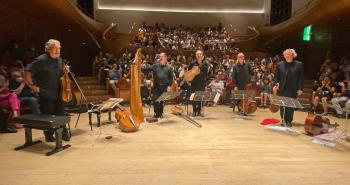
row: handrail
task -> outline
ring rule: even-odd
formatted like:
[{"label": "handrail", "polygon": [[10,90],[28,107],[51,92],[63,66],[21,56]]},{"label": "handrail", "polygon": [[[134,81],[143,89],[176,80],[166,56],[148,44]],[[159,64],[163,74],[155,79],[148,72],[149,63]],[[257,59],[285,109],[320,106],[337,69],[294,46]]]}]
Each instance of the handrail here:
[{"label": "handrail", "polygon": [[[87,33],[95,43],[97,46],[97,47],[101,49],[102,47],[98,40],[95,38],[94,34],[92,34],[90,30],[86,27],[87,26],[79,22],[80,25]],[[67,1],[68,3],[69,4],[76,10],[78,10],[81,8],[77,8],[70,0]]]},{"label": "handrail", "polygon": [[89,17],[93,19],[94,19],[94,15],[89,13],[89,12],[82,7],[77,3],[76,5],[78,8],[80,10]]},{"label": "handrail", "polygon": [[308,7],[309,9],[310,5],[314,5],[314,1],[315,2],[320,0],[308,0],[310,1],[303,6],[293,12],[291,17],[294,17],[298,15],[303,13],[303,11],[308,10]]},{"label": "handrail", "polygon": [[106,34],[113,28],[116,27],[117,24],[113,23],[112,23],[103,31],[102,35],[102,39],[107,40]]}]

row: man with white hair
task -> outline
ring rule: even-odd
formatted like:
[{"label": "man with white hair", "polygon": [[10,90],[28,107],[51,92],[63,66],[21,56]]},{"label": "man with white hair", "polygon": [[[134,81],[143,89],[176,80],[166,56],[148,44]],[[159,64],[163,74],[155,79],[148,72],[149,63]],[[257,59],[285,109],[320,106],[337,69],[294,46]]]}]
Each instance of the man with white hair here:
[{"label": "man with white hair", "polygon": [[[61,45],[59,41],[54,39],[51,39],[45,43],[45,53],[39,56],[30,64],[29,64],[25,70],[25,81],[31,89],[31,90],[39,95],[39,99],[40,109],[42,114],[63,115],[64,111],[62,103],[59,97],[60,93],[60,78],[63,74],[62,60],[60,56]],[[44,131],[46,141],[50,142],[54,142],[53,131]],[[68,132],[66,128],[64,128],[62,138],[63,140],[68,141],[70,138]]]},{"label": "man with white hair", "polygon": [[[285,61],[278,63],[276,69],[275,74],[275,78],[276,84],[274,87],[274,91],[277,92],[278,90],[278,95],[287,97],[296,98],[302,94],[304,75],[303,64],[299,61],[295,60],[297,54],[294,49],[286,49],[283,54]],[[282,106],[280,110],[281,117],[286,125],[286,126],[291,127],[292,125],[294,109],[286,107],[285,106],[285,110]]]}]

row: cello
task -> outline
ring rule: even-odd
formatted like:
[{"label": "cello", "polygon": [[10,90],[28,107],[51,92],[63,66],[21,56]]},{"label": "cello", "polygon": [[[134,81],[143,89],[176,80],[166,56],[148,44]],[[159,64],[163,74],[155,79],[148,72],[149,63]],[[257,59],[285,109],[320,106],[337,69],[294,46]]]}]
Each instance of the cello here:
[{"label": "cello", "polygon": [[118,120],[120,129],[124,132],[134,132],[138,130],[141,122],[137,117],[132,115],[129,110],[125,108],[118,103],[119,104],[116,104],[117,109],[115,111],[115,118]]},{"label": "cello", "polygon": [[322,134],[328,133],[329,129],[329,128],[333,127],[337,128],[336,127],[340,125],[336,123],[335,124],[331,124],[329,119],[309,112],[305,120],[304,128],[306,133],[309,135],[314,136]]},{"label": "cello", "polygon": [[[280,110],[280,106],[272,104],[270,104],[269,110],[273,113],[275,113],[279,111]],[[277,83],[273,88],[272,94],[275,95],[277,95],[277,93],[279,89],[279,84]]]},{"label": "cello", "polygon": [[[246,98],[242,100],[239,103],[239,108],[244,112],[242,113],[250,114],[254,113],[257,109],[257,106],[256,101],[252,100],[248,98]],[[252,91],[256,92],[257,90],[253,87],[253,83],[248,83],[247,85],[246,83],[245,90]]]}]

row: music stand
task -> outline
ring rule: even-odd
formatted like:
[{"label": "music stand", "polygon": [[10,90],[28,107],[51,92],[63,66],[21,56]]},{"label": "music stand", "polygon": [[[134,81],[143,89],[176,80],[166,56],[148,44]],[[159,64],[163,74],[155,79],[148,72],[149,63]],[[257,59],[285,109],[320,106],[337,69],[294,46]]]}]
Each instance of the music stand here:
[{"label": "music stand", "polygon": [[298,100],[294,98],[287,97],[274,95],[270,94],[268,96],[272,105],[276,105],[282,107],[283,107],[282,122],[284,125],[285,123],[285,118],[284,120],[285,114],[285,108],[287,107],[297,109],[304,109],[304,108]]},{"label": "music stand", "polygon": [[[203,102],[212,102],[217,103],[220,97],[220,94],[216,92],[210,91],[194,91],[196,92],[192,93],[189,99],[190,101],[194,101],[201,102],[201,108],[203,111],[203,115],[204,113]],[[188,112],[187,113],[188,115]]]},{"label": "music stand", "polygon": [[115,110],[117,104],[123,101],[123,99],[121,98],[111,98],[101,103],[103,104],[97,105],[93,105],[91,109],[89,110],[88,111],[89,121],[91,132],[92,130],[92,113],[96,114],[97,116],[97,124],[99,128],[100,126],[100,122],[101,114],[104,113],[108,113],[108,121],[111,121],[111,112]]},{"label": "music stand", "polygon": [[[255,91],[249,90],[234,90],[232,95],[235,102],[235,100],[241,100],[248,99],[252,101],[256,101],[254,100],[255,98]],[[241,105],[243,105],[242,110],[243,108],[243,117],[245,120],[247,115],[244,111],[245,110],[244,103]],[[239,106],[238,104],[237,106]]]},{"label": "music stand", "polygon": [[173,100],[174,99],[181,95],[182,91],[175,92],[171,91],[170,92],[166,92],[162,93],[160,97],[157,98],[157,100],[155,100],[156,102],[165,101]]}]

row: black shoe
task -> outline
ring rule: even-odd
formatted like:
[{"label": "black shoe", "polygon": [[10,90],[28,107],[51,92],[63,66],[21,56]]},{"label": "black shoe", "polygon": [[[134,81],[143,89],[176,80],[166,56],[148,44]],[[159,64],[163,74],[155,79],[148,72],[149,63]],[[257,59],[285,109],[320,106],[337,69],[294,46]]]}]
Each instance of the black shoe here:
[{"label": "black shoe", "polygon": [[3,129],[2,130],[1,128],[0,133],[15,133],[19,132],[15,129],[7,128]]},{"label": "black shoe", "polygon": [[290,122],[286,122],[286,126],[288,127],[292,127],[292,123]]},{"label": "black shoe", "polygon": [[194,111],[191,116],[194,117],[198,116],[197,115]]},{"label": "black shoe", "polygon": [[71,137],[69,133],[67,128],[64,128],[62,132],[62,139],[65,141],[70,141],[70,137]]},{"label": "black shoe", "polygon": [[45,141],[48,142],[54,142],[55,140],[56,139],[52,136],[45,136]]}]

